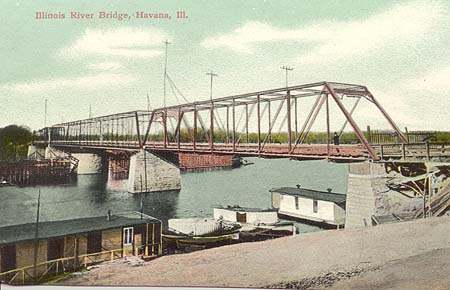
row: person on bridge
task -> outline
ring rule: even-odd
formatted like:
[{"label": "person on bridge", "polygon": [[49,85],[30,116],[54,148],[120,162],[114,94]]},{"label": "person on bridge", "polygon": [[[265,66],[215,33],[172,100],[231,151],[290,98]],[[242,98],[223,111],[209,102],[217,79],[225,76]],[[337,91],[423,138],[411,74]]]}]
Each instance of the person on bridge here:
[{"label": "person on bridge", "polygon": [[335,132],[333,137],[334,143],[334,145],[339,145],[340,141],[339,139],[340,139],[339,135]]}]

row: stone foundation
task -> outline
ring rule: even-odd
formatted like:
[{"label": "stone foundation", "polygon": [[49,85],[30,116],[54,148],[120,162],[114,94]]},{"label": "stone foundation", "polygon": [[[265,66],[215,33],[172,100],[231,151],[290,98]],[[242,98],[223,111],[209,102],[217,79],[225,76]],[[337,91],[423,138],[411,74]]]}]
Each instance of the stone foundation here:
[{"label": "stone foundation", "polygon": [[181,184],[180,169],[164,160],[151,153],[142,150],[131,157],[130,160],[128,182],[128,191],[132,193],[145,192],[167,191],[172,190],[181,190]]},{"label": "stone foundation", "polygon": [[388,182],[394,178],[393,174],[387,174],[383,163],[361,162],[363,163],[353,163],[349,164],[349,169],[346,208],[346,219],[345,228],[352,228],[363,227],[372,225],[372,215],[380,216],[384,215],[412,213],[419,209],[423,203],[422,198],[416,197],[417,198],[408,197],[396,191],[392,190],[387,186]]}]

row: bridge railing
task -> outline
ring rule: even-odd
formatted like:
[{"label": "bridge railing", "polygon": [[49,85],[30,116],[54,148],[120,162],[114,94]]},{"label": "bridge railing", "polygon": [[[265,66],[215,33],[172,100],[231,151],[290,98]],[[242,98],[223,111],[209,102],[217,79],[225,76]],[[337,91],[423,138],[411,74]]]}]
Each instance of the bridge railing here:
[{"label": "bridge railing", "polygon": [[446,142],[437,142],[433,143],[429,142],[422,142],[418,143],[398,144],[378,144],[373,146],[379,156],[383,159],[414,159],[419,158],[428,160],[432,158],[449,157],[450,155],[450,143]]}]

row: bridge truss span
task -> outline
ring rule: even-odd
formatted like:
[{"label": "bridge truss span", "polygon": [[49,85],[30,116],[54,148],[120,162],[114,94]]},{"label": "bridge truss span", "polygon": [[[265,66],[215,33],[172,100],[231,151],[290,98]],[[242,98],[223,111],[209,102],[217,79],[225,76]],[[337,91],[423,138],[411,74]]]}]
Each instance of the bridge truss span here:
[{"label": "bridge truss span", "polygon": [[357,108],[364,101],[385,120],[396,137],[402,143],[408,143],[407,139],[384,109],[365,86],[331,82],[319,82],[309,84],[299,85],[176,105],[155,109],[150,111],[140,110],[97,117],[57,124],[41,130],[42,142],[49,142],[57,146],[131,150],[140,149],[168,152],[189,152],[205,154],[229,154],[241,156],[257,156],[267,158],[317,159],[326,159],[351,162],[370,159],[376,161],[380,159],[379,150],[368,141],[367,134],[355,120],[354,115]]}]

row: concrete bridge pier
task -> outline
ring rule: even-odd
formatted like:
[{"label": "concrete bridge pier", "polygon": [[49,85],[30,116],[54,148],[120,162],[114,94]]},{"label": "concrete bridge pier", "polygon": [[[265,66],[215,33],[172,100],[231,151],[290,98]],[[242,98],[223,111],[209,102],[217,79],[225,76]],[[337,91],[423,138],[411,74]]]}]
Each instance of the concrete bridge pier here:
[{"label": "concrete bridge pier", "polygon": [[128,191],[132,193],[180,190],[181,188],[181,184],[180,169],[175,165],[163,159],[162,158],[144,150],[141,150],[131,157],[130,160],[128,180]]}]

